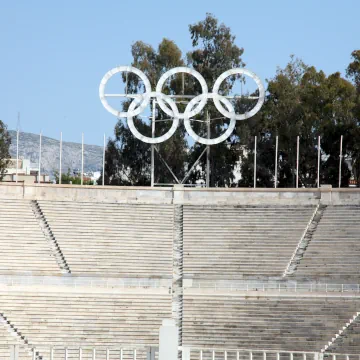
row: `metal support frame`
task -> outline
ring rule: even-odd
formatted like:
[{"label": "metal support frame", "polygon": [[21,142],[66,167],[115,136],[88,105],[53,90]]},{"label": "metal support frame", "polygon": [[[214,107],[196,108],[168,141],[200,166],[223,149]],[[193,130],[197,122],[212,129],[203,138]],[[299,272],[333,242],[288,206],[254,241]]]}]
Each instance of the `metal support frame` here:
[{"label": "metal support frame", "polygon": [[104,138],[103,155],[103,163],[102,180],[102,186],[105,186],[105,160],[106,144],[106,137],[104,133]]},{"label": "metal support frame", "polygon": [[[155,146],[153,143],[151,146],[151,187],[154,187],[154,181],[155,165],[154,156]],[[156,101],[157,100],[153,99],[152,108],[152,138],[156,137],[155,136],[155,114]],[[165,165],[168,167],[166,163]]]},{"label": "metal support frame", "polygon": [[38,167],[39,165],[38,172],[38,184],[40,184],[41,170],[41,160],[42,144],[42,132],[40,132],[39,141],[39,163]]},{"label": "metal support frame", "polygon": [[321,153],[320,147],[321,143],[321,138],[322,137],[318,136],[318,155],[317,172],[317,187],[320,188],[320,169]]},{"label": "metal support frame", "polygon": [[81,156],[81,185],[83,185],[83,179],[84,163],[84,135],[82,132],[82,139]]},{"label": "metal support frame", "polygon": [[62,180],[62,132],[60,132],[60,141],[59,158],[59,184],[61,184]]},{"label": "metal support frame", "polygon": [[184,184],[186,180],[187,180],[191,173],[194,168],[196,167],[200,160],[207,150],[207,148],[206,146],[200,155],[189,170],[188,171],[185,176],[181,182],[181,184]]},{"label": "metal support frame", "polygon": [[341,135],[340,142],[340,147],[339,164],[339,186],[338,186],[340,189],[341,185],[341,179],[342,173],[341,168],[342,164],[343,150],[343,135]]},{"label": "metal support frame", "polygon": [[257,136],[255,136],[254,151],[254,183],[253,187],[256,188],[256,183],[257,175],[256,171],[257,161]]},{"label": "metal support frame", "polygon": [[277,188],[278,170],[278,136],[276,136],[276,140],[275,153],[275,176],[274,187]]},{"label": "metal support frame", "polygon": [[[206,150],[207,150],[206,165],[206,187],[210,187],[210,147],[211,146],[207,145]],[[208,111],[207,112],[207,120],[206,118],[207,126],[207,138],[210,139],[210,119]]]},{"label": "metal support frame", "polygon": [[299,136],[297,136],[297,147],[296,164],[296,188],[298,188],[299,182]]},{"label": "metal support frame", "polygon": [[164,160],[159,151],[155,145],[153,145],[154,150],[155,149],[158,154],[160,159],[164,164],[167,168],[178,184],[180,184],[180,182],[169,166],[165,160]]}]

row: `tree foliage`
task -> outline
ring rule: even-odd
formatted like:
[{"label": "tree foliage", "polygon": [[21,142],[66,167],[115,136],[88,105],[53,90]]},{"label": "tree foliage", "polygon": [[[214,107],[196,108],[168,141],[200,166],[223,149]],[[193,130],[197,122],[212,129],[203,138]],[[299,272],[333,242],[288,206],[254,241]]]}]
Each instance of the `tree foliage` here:
[{"label": "tree foliage", "polygon": [[0,181],[2,180],[5,174],[5,171],[9,163],[9,160],[10,156],[9,152],[11,141],[6,125],[0,120]]},{"label": "tree foliage", "polygon": [[[153,89],[163,73],[175,67],[187,65],[200,72],[211,90],[216,78],[226,70],[244,65],[241,59],[243,49],[235,45],[235,38],[228,27],[219,23],[211,14],[207,14],[205,20],[189,26],[193,49],[184,58],[180,50],[174,42],[164,38],[156,50],[151,46],[141,41],[135,42],[132,47],[133,66],[143,71],[149,79]],[[106,159],[105,182],[116,185],[148,185],[150,181],[150,146],[134,138],[125,122],[119,120],[115,128],[115,139],[108,142]],[[167,141],[156,146],[160,154],[155,153],[155,183],[174,183],[173,177],[160,158],[165,160],[178,179],[182,179],[187,171],[204,149],[204,145],[187,141],[184,126],[179,126],[178,131]],[[233,168],[237,158],[233,139],[211,148],[211,184],[221,186],[232,183],[233,178]],[[191,77],[179,74],[163,85],[162,92],[166,94],[192,94],[197,95],[201,93],[200,84]],[[155,136],[159,136],[165,133],[172,124],[168,121],[164,121],[170,117],[157,107],[157,117]],[[127,93],[139,93],[144,91],[142,84],[137,76],[129,74],[127,78],[123,74],[123,78],[127,85]],[[134,121],[138,130],[145,136],[151,136],[151,123],[143,121],[142,117],[136,117]],[[202,170],[205,166],[205,156],[187,181],[194,182],[204,177]],[[216,137],[224,130],[225,122],[221,121],[211,123],[211,136]],[[207,115],[212,118],[219,114],[214,106],[209,106],[196,118],[205,119]],[[221,89],[222,94],[228,94],[236,78],[233,77],[225,80]],[[193,129],[201,136],[207,136],[207,126],[196,122]],[[177,104],[180,112],[184,112],[186,104],[180,98]],[[122,109],[127,109],[129,103],[125,102]]]},{"label": "tree foliage", "polygon": [[[343,134],[343,151],[346,159],[354,160],[358,156],[354,151],[359,140],[358,133],[358,121],[354,112],[357,102],[355,87],[337,73],[326,76],[324,72],[315,69],[292,57],[285,69],[278,69],[275,77],[268,82],[268,90],[265,104],[261,113],[258,117],[240,127],[238,131],[249,136],[242,158],[242,164],[241,168],[243,175],[240,185],[247,186],[253,183],[253,142],[251,138],[258,135],[258,148],[257,161],[259,169],[257,173],[257,186],[274,186],[275,152],[275,139],[278,135],[279,143],[278,187],[294,187],[296,175],[296,156],[297,136],[299,136],[299,186],[310,187],[317,187],[317,150],[318,136],[321,136],[321,182],[338,186],[340,139]],[[347,185],[351,174],[344,160],[342,166],[342,186]]]}]

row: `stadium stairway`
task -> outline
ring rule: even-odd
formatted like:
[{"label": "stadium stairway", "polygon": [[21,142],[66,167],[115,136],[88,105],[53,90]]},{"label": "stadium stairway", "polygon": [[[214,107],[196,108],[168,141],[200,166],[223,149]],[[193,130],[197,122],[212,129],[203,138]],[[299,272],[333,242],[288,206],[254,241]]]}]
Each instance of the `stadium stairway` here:
[{"label": "stadium stairway", "polygon": [[0,251],[1,255],[0,270],[0,274],[48,275],[60,275],[61,273],[50,245],[46,240],[34,215],[30,202],[25,200],[13,200],[1,199],[0,214]]},{"label": "stadium stairway", "polygon": [[324,211],[322,217],[301,261],[300,262],[294,275],[299,279],[322,279],[336,281],[346,281],[359,282],[360,274],[360,206],[328,206]]},{"label": "stadium stairway", "polygon": [[171,278],[172,274],[173,216],[174,218],[173,207],[168,205],[138,205],[116,204],[97,204],[76,202],[38,201],[40,208],[45,217],[73,275],[110,276],[118,276],[152,278]]},{"label": "stadium stairway", "polygon": [[197,279],[236,279],[248,277],[266,277],[281,278],[316,208],[311,206],[189,206],[184,206],[184,221],[183,225],[184,247],[184,277]]}]

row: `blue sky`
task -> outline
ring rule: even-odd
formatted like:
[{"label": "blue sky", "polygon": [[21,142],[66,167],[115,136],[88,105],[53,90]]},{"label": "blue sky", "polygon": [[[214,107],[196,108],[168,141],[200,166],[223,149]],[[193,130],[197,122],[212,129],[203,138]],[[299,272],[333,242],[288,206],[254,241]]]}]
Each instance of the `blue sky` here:
[{"label": "blue sky", "polygon": [[308,64],[323,70],[328,74],[337,71],[344,73],[352,51],[360,48],[360,0],[305,0],[299,1],[285,0],[229,1],[197,0],[167,1],[163,0],[147,1],[110,0],[106,1],[85,0],[69,1],[20,1],[0,0],[0,118],[12,129],[16,128],[18,111],[21,115],[21,130],[38,133],[41,129],[44,135],[58,138],[61,130],[64,140],[81,142],[81,133],[85,132],[85,142],[91,144],[102,144],[103,134],[112,135],[116,119],[102,107],[98,97],[98,86],[103,75],[114,66],[131,64],[130,46],[134,41],[141,40],[155,46],[165,37],[174,40],[184,53],[192,47],[187,25],[204,19],[206,12],[210,12],[232,29],[237,44],[245,50],[243,58],[248,68],[257,73],[263,81],[274,76],[277,66],[285,66],[291,53],[301,58]]}]

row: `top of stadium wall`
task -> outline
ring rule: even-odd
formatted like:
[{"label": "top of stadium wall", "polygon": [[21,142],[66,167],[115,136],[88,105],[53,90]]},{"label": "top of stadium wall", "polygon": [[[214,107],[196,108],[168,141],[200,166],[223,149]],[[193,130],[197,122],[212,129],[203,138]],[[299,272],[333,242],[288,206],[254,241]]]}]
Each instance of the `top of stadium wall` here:
[{"label": "top of stadium wall", "polygon": [[256,206],[265,205],[288,205],[311,206],[320,203],[326,205],[360,205],[360,189],[354,188],[333,188],[326,186],[319,188],[276,188],[200,188],[189,188],[178,185],[171,187],[136,187],[102,186],[61,185],[49,184],[32,184],[0,183],[0,199],[14,199],[60,201],[70,201],[102,203],[149,204],[207,205],[229,205],[233,206],[250,205]]}]

